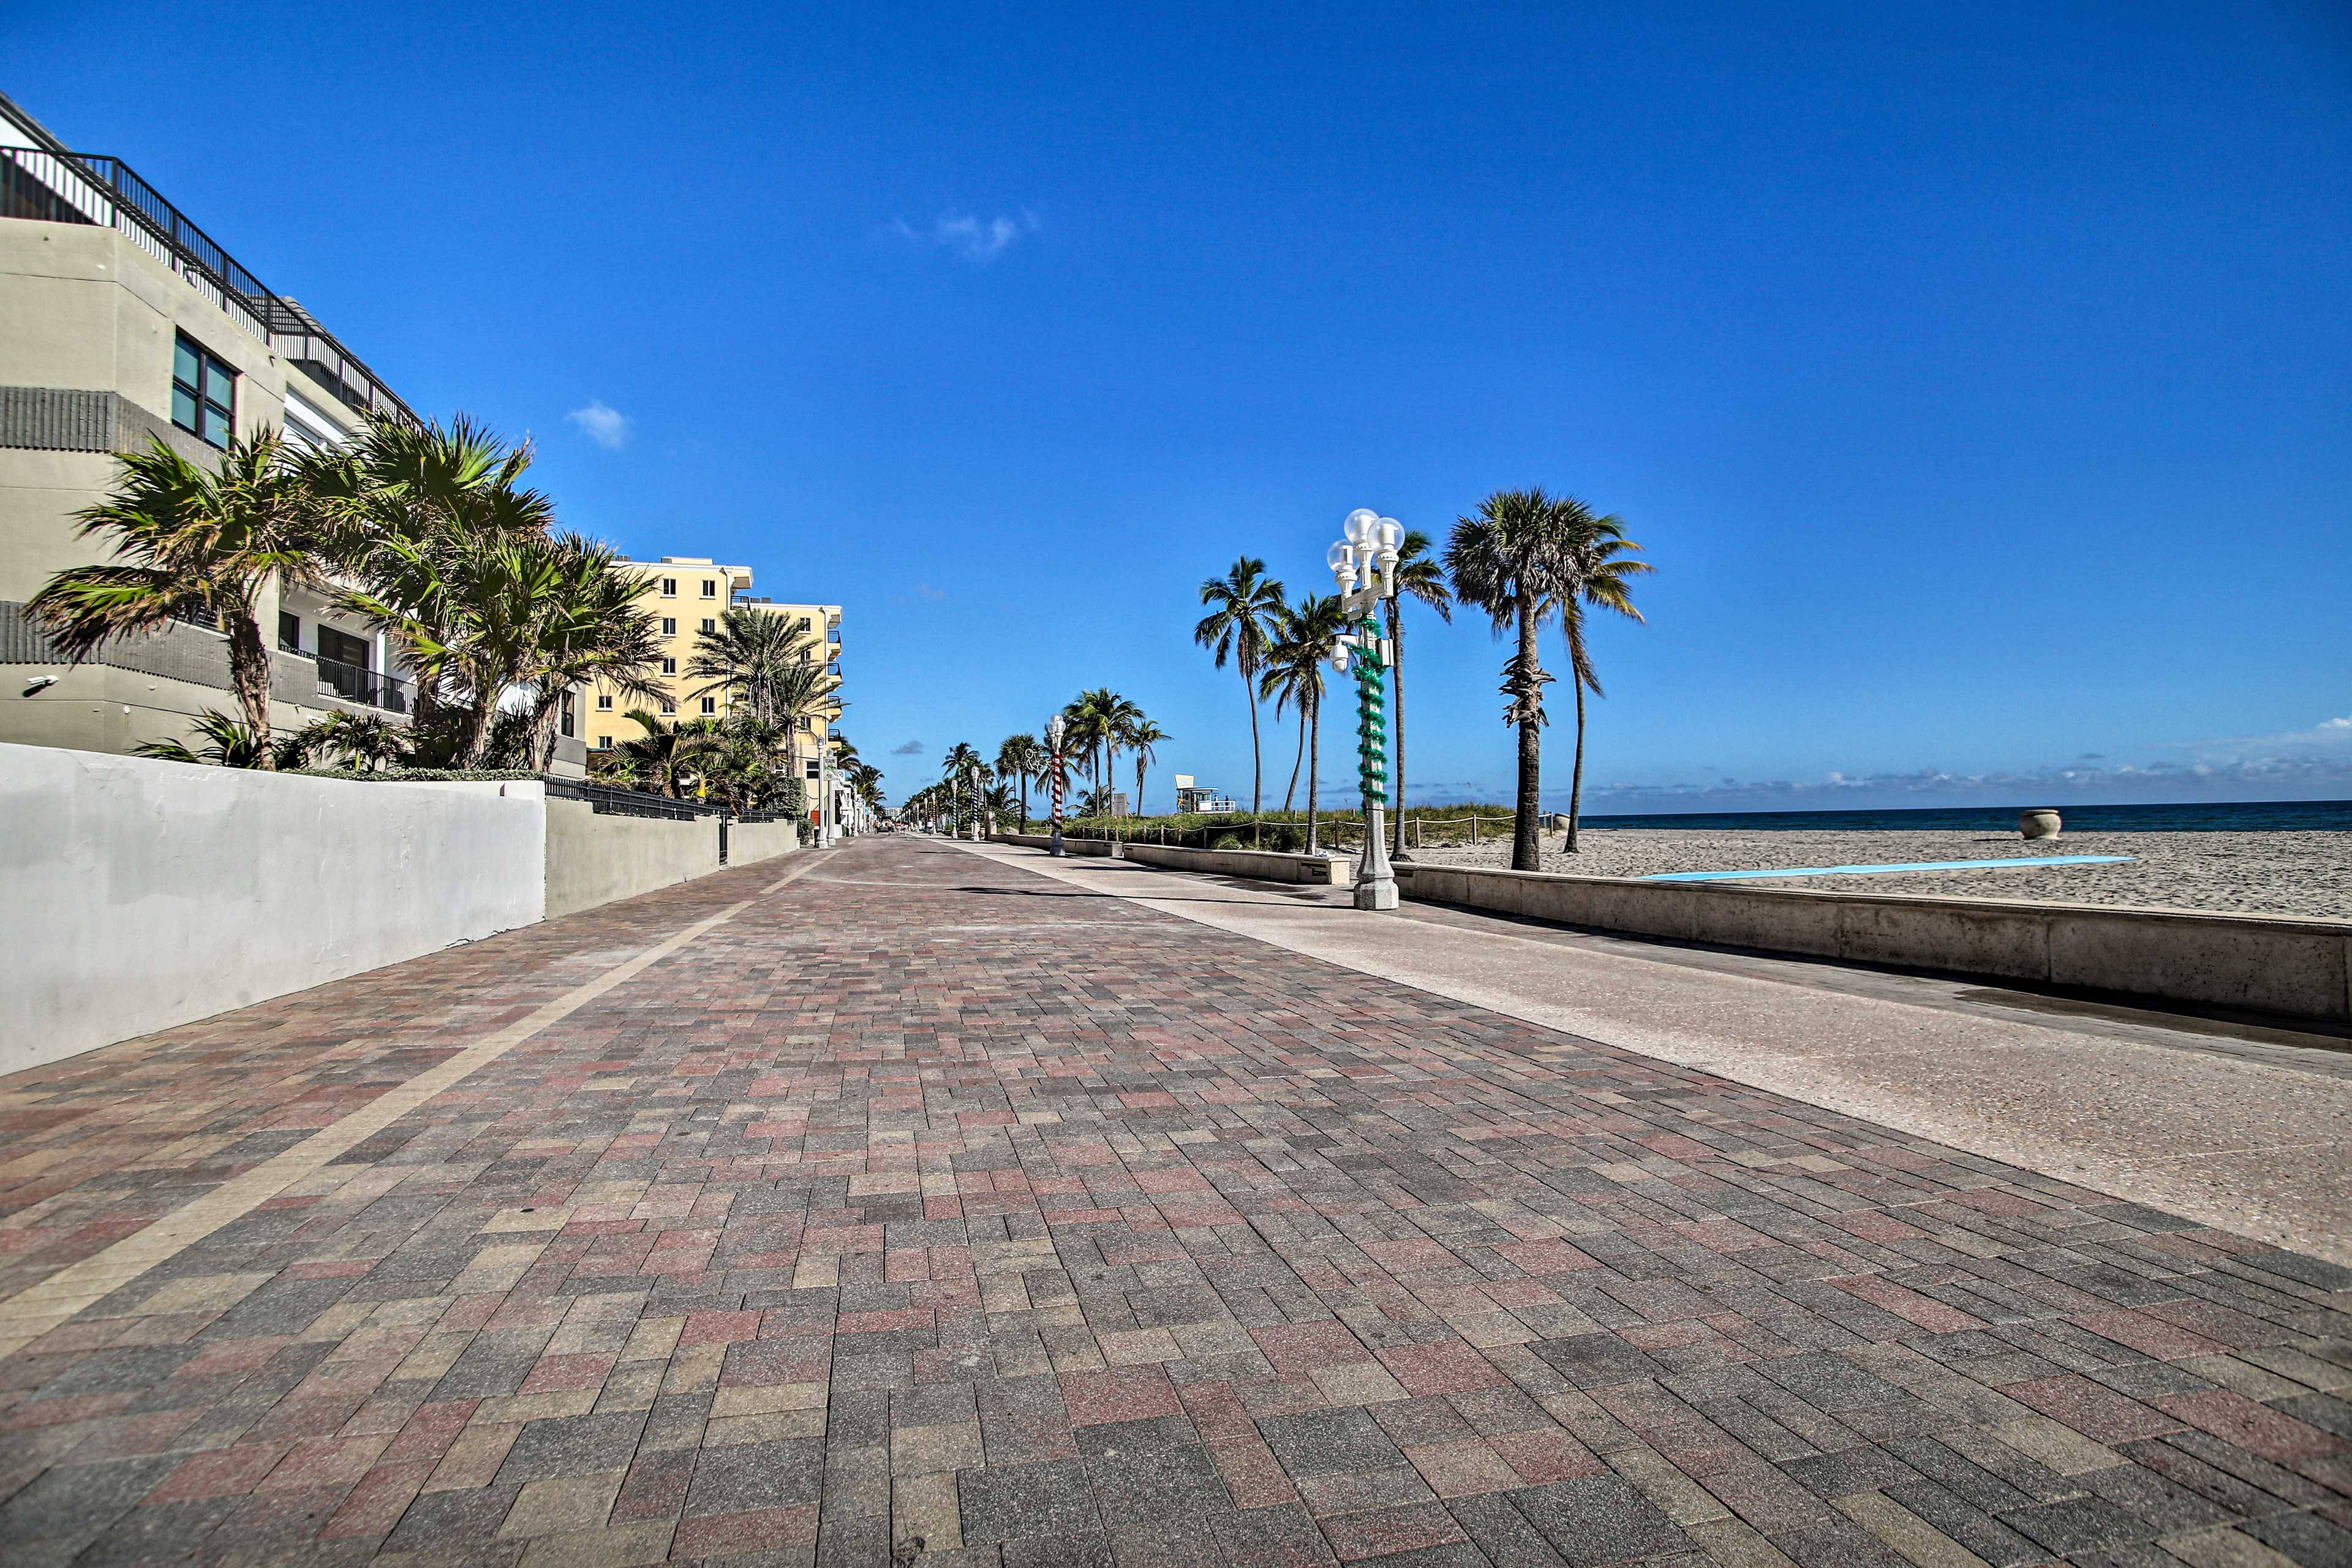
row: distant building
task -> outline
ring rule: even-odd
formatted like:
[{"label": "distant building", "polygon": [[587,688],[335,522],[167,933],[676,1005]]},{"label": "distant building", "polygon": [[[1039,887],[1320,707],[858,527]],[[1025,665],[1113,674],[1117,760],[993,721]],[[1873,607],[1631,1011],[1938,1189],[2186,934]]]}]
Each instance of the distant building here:
[{"label": "distant building", "polygon": [[1175,774],[1174,778],[1177,814],[1215,814],[1234,812],[1239,808],[1234,801],[1218,794],[1213,788],[1197,784],[1193,775]]}]

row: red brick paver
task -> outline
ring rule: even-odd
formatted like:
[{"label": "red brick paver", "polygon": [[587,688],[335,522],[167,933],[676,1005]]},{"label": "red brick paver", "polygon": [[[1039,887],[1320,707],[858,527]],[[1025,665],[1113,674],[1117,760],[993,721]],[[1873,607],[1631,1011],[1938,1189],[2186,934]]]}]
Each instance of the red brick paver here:
[{"label": "red brick paver", "polygon": [[[1826,1111],[1328,967],[934,843],[861,842],[594,1001],[0,1364],[0,1560],[28,1563],[1055,1563],[1794,1564],[2339,1561],[2352,1539],[2347,1272]],[[86,1258],[616,963],[765,887],[775,868],[750,868],[0,1080],[0,1296]]]}]

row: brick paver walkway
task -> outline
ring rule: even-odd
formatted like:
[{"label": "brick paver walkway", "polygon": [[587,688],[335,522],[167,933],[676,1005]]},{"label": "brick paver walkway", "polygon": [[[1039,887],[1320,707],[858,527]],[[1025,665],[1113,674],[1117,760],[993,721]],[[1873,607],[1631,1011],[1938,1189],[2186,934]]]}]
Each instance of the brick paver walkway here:
[{"label": "brick paver walkway", "polygon": [[[2343,1561],[2352,1538],[2347,1272],[1752,1089],[1388,985],[930,843],[857,844],[567,1016],[0,1363],[0,1559],[9,1563],[1411,1563],[2021,1564],[2053,1560],[2150,1568]],[[760,866],[0,1080],[0,1295],[85,1259],[775,877]]]}]

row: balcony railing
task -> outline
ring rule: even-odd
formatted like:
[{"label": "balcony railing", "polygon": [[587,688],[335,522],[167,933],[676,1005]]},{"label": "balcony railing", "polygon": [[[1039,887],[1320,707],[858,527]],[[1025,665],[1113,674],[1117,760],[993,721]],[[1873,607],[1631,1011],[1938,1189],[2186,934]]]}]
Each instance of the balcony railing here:
[{"label": "balcony railing", "polygon": [[392,713],[409,714],[414,710],[415,689],[413,681],[365,668],[320,657],[316,661],[319,674],[318,688],[320,695],[332,695],[351,703],[371,706]]},{"label": "balcony railing", "polygon": [[0,216],[107,226],[125,234],[188,281],[251,335],[328,384],[348,405],[362,413],[385,413],[411,424],[421,423],[406,405],[296,302],[276,295],[121,159],[99,154],[57,153],[37,147],[0,146]]}]

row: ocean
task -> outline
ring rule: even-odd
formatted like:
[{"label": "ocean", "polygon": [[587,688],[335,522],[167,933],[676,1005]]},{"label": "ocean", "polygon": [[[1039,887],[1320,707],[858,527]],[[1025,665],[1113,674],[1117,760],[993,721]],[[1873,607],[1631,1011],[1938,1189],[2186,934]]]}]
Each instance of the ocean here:
[{"label": "ocean", "polygon": [[[2352,800],[2146,805],[2063,805],[2059,806],[2066,831],[2086,832],[2212,832],[2352,831]],[[2019,807],[1874,809],[1871,810],[1584,816],[1583,824],[1590,827],[1762,830],[1885,830],[2014,831]]]}]

